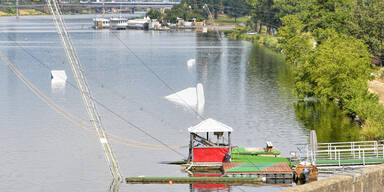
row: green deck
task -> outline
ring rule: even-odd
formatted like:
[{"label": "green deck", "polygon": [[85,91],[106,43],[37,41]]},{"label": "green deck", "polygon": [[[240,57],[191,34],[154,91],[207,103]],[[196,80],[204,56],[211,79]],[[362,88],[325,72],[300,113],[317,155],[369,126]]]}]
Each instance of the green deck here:
[{"label": "green deck", "polygon": [[280,151],[277,151],[267,152],[263,150],[255,151],[249,151],[242,147],[236,147],[238,148],[233,148],[232,150],[232,154],[241,154],[258,155],[280,155]]},{"label": "green deck", "polygon": [[290,162],[288,158],[281,157],[265,156],[246,155],[236,154],[236,153],[231,155],[232,162],[236,162],[251,163],[280,163],[285,162],[289,164],[290,164]]},{"label": "green deck", "polygon": [[272,166],[278,163],[274,162],[266,162],[262,163],[258,162],[260,163],[245,163],[239,166],[231,168],[231,169],[226,170],[226,173],[243,172],[243,173],[252,172],[257,172]]}]

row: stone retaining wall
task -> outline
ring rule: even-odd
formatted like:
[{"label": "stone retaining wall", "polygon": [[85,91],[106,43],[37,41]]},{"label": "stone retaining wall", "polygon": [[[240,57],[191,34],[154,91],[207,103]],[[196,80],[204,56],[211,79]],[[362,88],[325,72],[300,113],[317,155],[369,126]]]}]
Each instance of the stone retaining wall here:
[{"label": "stone retaining wall", "polygon": [[326,178],[318,181],[303,185],[298,186],[284,191],[285,192],[384,192],[384,164],[379,165],[365,168],[364,168],[362,172],[358,173],[360,171],[355,171],[354,177],[352,174],[348,175],[337,175]]}]

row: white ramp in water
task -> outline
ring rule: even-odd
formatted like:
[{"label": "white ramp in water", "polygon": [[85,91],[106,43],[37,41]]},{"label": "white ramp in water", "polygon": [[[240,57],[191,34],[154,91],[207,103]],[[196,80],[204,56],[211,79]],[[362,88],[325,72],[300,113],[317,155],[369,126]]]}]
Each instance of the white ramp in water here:
[{"label": "white ramp in water", "polygon": [[200,82],[199,85],[198,83],[196,87],[197,101],[197,110],[199,114],[202,114],[204,110],[205,102],[205,98],[203,85]]},{"label": "white ramp in water", "polygon": [[190,87],[170,95],[166,96],[165,98],[170,101],[188,108],[192,108],[192,109],[197,111],[200,114],[202,114],[204,110],[205,103],[205,99],[203,86],[200,82],[196,87]]},{"label": "white ramp in water", "polygon": [[188,69],[190,69],[195,66],[196,62],[196,60],[194,59],[189,59],[187,62]]},{"label": "white ramp in water", "polygon": [[52,70],[51,73],[51,89],[55,91],[58,90],[64,89],[65,87],[66,82],[67,78],[65,71],[66,70]]},{"label": "white ramp in water", "polygon": [[51,79],[55,81],[63,81],[65,82],[67,78],[65,70],[51,70]]}]

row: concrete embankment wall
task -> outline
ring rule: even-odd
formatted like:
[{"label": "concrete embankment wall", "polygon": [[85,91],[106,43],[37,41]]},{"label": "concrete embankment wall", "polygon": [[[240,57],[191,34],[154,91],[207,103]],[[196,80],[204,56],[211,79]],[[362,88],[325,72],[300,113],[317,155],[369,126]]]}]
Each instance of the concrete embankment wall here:
[{"label": "concrete embankment wall", "polygon": [[303,185],[298,186],[284,191],[285,192],[384,192],[384,164],[379,165],[365,168],[364,168],[362,172],[356,171],[354,175],[337,175],[326,178],[318,181]]}]

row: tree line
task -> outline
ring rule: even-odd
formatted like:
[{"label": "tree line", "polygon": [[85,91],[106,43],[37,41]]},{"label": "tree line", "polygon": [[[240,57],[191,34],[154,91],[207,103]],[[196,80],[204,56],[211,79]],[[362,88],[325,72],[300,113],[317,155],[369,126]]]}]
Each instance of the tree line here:
[{"label": "tree line", "polygon": [[287,62],[295,69],[295,92],[300,98],[307,97],[315,97],[321,99],[333,101],[346,111],[352,117],[362,124],[364,135],[369,138],[384,138],[384,110],[383,105],[379,103],[377,96],[369,92],[368,81],[374,79],[374,75],[384,58],[383,43],[384,35],[384,0],[379,0],[184,0],[181,4],[173,8],[166,14],[168,18],[180,17],[188,20],[194,17],[202,20],[208,18],[203,6],[207,4],[215,18],[221,12],[235,18],[245,15],[250,16],[248,26],[259,33],[263,28],[270,34],[277,30],[279,48],[285,56]]},{"label": "tree line", "polygon": [[374,79],[377,65],[381,65],[383,58],[384,1],[380,0],[310,0],[306,1],[294,0],[275,0],[275,4],[279,2],[281,16],[278,33],[280,47],[288,63],[295,67],[295,92],[300,97],[314,97],[333,101],[349,113],[353,117],[362,124],[363,135],[369,138],[382,138],[384,134],[384,109],[377,96],[369,91],[368,81]]},{"label": "tree line", "polygon": [[212,16],[216,19],[220,13],[226,14],[231,17],[236,18],[243,16],[248,15],[249,10],[249,6],[246,4],[245,0],[182,0],[180,4],[173,6],[170,10],[166,10],[165,14],[162,14],[156,9],[151,10],[148,14],[151,18],[160,19],[164,19],[172,23],[176,22],[176,18],[181,18],[185,20],[190,20],[194,18],[199,21],[207,20],[210,16],[207,9],[211,12]]}]

